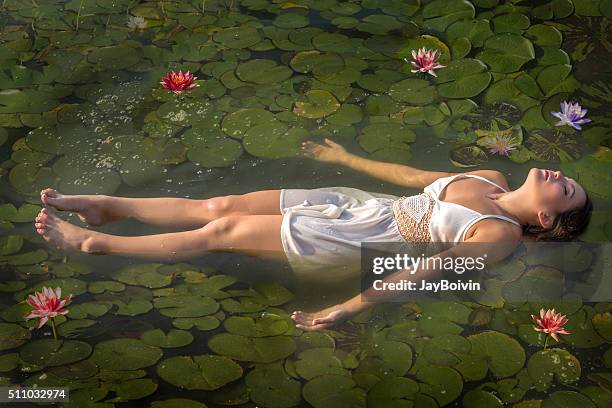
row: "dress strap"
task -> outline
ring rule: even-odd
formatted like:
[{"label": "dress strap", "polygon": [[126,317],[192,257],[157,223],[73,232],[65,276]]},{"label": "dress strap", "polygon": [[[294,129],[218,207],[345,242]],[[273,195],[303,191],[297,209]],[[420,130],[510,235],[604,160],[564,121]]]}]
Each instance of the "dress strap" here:
[{"label": "dress strap", "polygon": [[452,182],[456,179],[461,177],[476,178],[495,186],[505,192],[508,191],[496,183],[488,179],[481,176],[470,174],[465,174],[461,173],[456,175],[440,178],[436,180],[425,188],[424,192],[430,193],[437,201],[443,190]]},{"label": "dress strap", "polygon": [[465,236],[470,227],[477,222],[482,220],[485,219],[491,218],[495,218],[507,221],[521,227],[520,223],[519,223],[515,220],[503,215],[493,214],[484,214],[477,217],[476,217],[469,222],[463,227],[463,231],[461,235],[463,241],[465,240]]},{"label": "dress strap", "polygon": [[508,191],[496,183],[484,177],[476,175],[470,174],[461,174],[466,177],[476,178],[489,183],[497,187],[503,191],[506,192]]}]

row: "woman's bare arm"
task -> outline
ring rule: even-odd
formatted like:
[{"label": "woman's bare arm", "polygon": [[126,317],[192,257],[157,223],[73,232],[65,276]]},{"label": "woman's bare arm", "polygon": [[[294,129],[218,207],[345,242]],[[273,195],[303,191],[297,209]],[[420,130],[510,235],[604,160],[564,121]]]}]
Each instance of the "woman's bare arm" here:
[{"label": "woman's bare arm", "polygon": [[[343,321],[360,312],[374,304],[380,302],[390,301],[397,296],[397,291],[378,291],[373,288],[368,288],[367,290],[340,304],[315,313],[307,313],[297,310],[292,316],[293,320],[297,322],[297,327],[309,331],[313,331],[325,329]],[[515,235],[507,233],[506,228],[481,228],[480,232],[476,232],[473,237],[451,248],[431,257],[431,258],[462,257],[479,257],[487,253],[485,265],[491,265],[509,256],[514,250],[520,241]],[[424,279],[432,281],[442,278],[442,272],[434,269],[426,269],[419,267],[416,271],[412,268],[401,270],[383,279],[383,283],[397,283],[403,280],[410,280],[416,283],[416,287],[420,287],[420,281]]]},{"label": "woman's bare arm", "polygon": [[368,159],[349,153],[340,145],[326,138],[324,144],[319,144],[309,141],[304,142],[302,146],[305,155],[316,160],[326,162],[339,164],[381,180],[405,187],[422,189],[439,178],[449,176],[457,173],[430,171],[415,168],[410,166],[377,161]]}]

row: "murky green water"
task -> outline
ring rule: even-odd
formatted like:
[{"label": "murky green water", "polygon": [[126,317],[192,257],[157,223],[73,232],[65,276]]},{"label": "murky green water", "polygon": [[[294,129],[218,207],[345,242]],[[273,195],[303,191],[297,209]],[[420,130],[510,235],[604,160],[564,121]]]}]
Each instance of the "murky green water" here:
[{"label": "murky green water", "polygon": [[[388,0],[338,1],[331,0],[137,1],[118,0],[26,1],[6,0],[1,3],[0,78],[0,385],[70,386],[72,406],[214,407],[231,405],[277,407],[437,406],[610,407],[612,322],[610,298],[582,301],[611,272],[601,249],[591,244],[611,241],[612,158],[610,129],[611,1]],[[322,164],[297,156],[301,141],[330,137],[357,155],[434,170],[498,169],[506,174],[512,188],[520,185],[531,167],[559,169],[578,180],[590,194],[596,207],[589,230],[557,256],[520,253],[504,267],[505,274],[489,273],[486,294],[469,300],[381,305],[328,332],[306,333],[296,329],[288,315],[297,308],[313,310],[344,300],[359,288],[358,278],[339,287],[323,284],[315,278],[298,284],[287,266],[251,257],[217,253],[186,263],[165,265],[115,257],[66,254],[51,247],[36,235],[31,222],[39,209],[38,192],[47,185],[64,192],[143,197],[168,196],[203,198],[267,189],[345,186],[401,196],[414,193],[337,166]],[[42,286],[59,286],[74,297],[67,318],[57,318],[60,342],[52,341],[50,325],[36,331],[23,317],[32,309],[19,301]],[[567,315],[570,334],[546,353],[529,317],[542,307],[553,307]],[[442,51],[437,78],[411,73],[406,58],[420,46]],[[592,121],[580,130],[554,124],[562,100],[580,102]],[[170,68],[195,73],[199,86],[178,97],[158,84]],[[168,231],[124,220],[98,229],[116,235],[140,235]],[[542,288],[547,302],[507,302],[508,294],[519,294],[525,281]],[[498,137],[515,144],[508,157],[491,153],[487,146]],[[144,16],[144,25],[136,29],[127,23],[135,16]],[[76,215],[61,216],[81,226]]]}]

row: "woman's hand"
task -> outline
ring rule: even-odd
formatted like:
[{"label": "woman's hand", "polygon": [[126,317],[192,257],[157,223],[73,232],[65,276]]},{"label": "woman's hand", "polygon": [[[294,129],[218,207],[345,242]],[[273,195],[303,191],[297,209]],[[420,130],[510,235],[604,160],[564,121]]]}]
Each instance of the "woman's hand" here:
[{"label": "woman's hand", "polygon": [[320,144],[310,141],[306,141],[302,143],[302,150],[305,156],[314,159],[318,161],[334,163],[338,163],[348,154],[343,146],[340,145],[331,140],[326,138],[322,144]]},{"label": "woman's hand", "polygon": [[351,317],[354,313],[350,312],[342,303],[325,309],[318,312],[310,313],[299,311],[294,311],[291,317],[296,323],[296,327],[306,331],[316,331],[325,329],[342,322]]}]

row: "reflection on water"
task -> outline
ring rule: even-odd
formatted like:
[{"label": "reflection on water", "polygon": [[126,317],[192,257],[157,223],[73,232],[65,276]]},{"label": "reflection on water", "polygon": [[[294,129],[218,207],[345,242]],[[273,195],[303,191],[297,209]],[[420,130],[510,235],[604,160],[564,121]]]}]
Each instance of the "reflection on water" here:
[{"label": "reflection on water", "polygon": [[[571,243],[559,257],[522,251],[487,277],[485,293],[463,302],[451,296],[443,301],[377,305],[330,331],[309,333],[296,329],[289,315],[294,309],[315,310],[340,302],[360,291],[359,272],[324,271],[304,276],[275,261],[228,253],[212,253],[188,262],[166,265],[116,257],[66,254],[49,246],[33,232],[32,220],[39,209],[39,189],[51,185],[66,193],[150,197],[166,196],[199,199],[271,189],[343,186],[399,196],[417,193],[338,166],[319,163],[297,155],[301,140],[331,138],[360,156],[438,171],[497,169],[505,173],[512,188],[520,186],[531,167],[560,169],[586,186],[596,206],[591,227],[582,239],[588,242],[611,241],[609,74],[609,1],[547,1],[535,2],[461,1],[301,0],[293,2],[260,0],[158,1],[99,0],[95,1],[7,0],[1,4],[0,75],[0,385],[71,386],[71,406],[202,406],[183,401],[162,401],[182,398],[217,406],[396,406],[400,399],[416,407],[509,405],[525,400],[544,400],[543,406],[610,406],[610,309],[606,291],[598,291],[601,302],[584,302],[596,282],[608,282],[609,255]],[[61,343],[52,342],[50,326],[34,331],[35,322],[22,319],[32,309],[20,301],[43,286],[59,287],[74,297],[67,317],[56,317]],[[531,315],[552,307],[569,318],[562,343],[556,343],[533,330]],[[403,59],[420,46],[442,51],[439,78],[414,75]],[[562,100],[580,101],[592,122],[580,132],[553,125]],[[170,69],[194,72],[200,85],[178,97],[158,84]],[[126,220],[95,229],[115,235],[157,234],[170,230]],[[497,139],[516,145],[508,157],[492,153],[487,147]],[[64,219],[83,226],[76,214],[61,214]],[[547,300],[528,298],[528,286]]]}]

